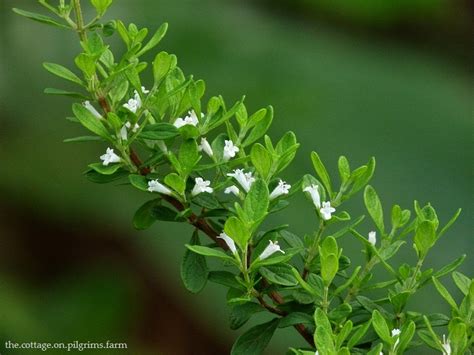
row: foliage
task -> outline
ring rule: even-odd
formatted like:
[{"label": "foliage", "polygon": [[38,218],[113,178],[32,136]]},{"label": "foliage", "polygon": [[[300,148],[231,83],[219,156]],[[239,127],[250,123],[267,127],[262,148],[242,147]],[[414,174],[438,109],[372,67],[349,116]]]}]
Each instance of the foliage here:
[{"label": "foliage", "polygon": [[[78,98],[84,102],[73,104],[71,121],[84,127],[90,135],[67,139],[65,142],[101,141],[108,147],[100,162],[90,163],[86,176],[95,183],[123,182],[142,193],[146,201],[136,212],[132,222],[137,229],[147,229],[157,220],[187,223],[195,227],[182,261],[181,274],[185,287],[191,292],[200,292],[209,280],[227,288],[227,302],[231,309],[231,329],[239,329],[258,312],[268,311],[273,317],[264,323],[252,327],[238,338],[231,350],[232,354],[261,354],[278,328],[293,327],[308,341],[308,348],[288,350],[295,354],[312,354],[317,349],[320,354],[380,353],[399,354],[424,344],[445,354],[472,353],[473,341],[474,282],[471,278],[455,270],[464,260],[464,255],[438,270],[423,269],[423,264],[437,241],[458,218],[460,211],[442,228],[435,209],[429,204],[422,206],[415,200],[414,213],[395,204],[388,216],[374,187],[368,184],[375,170],[375,159],[371,158],[365,165],[352,169],[347,158],[342,156],[338,159],[339,182],[331,175],[317,152],[310,154],[315,173],[305,175],[291,186],[279,178],[291,163],[299,146],[296,136],[290,131],[274,142],[266,133],[273,119],[273,110],[271,106],[249,113],[243,99],[229,106],[220,95],[204,100],[205,82],[186,75],[179,67],[176,55],[160,51],[151,63],[142,60],[143,55],[157,47],[167,31],[167,24],[163,24],[147,39],[148,29],[118,21],[101,22],[113,0],[90,0],[97,14],[88,24],[83,21],[80,0],[60,1],[58,6],[39,0],[57,18],[15,9],[18,14],[42,23],[78,32],[82,51],[74,59],[77,73],[59,64],[44,63],[45,70],[78,86],[79,92],[48,88],[45,93]],[[292,194],[304,192],[320,227],[302,238],[290,232],[288,224],[268,229],[261,227],[269,215],[287,208]],[[451,308],[450,316],[439,313],[423,314],[409,309],[409,301],[418,290],[431,283]],[[364,216],[353,217],[344,209],[344,203],[362,190],[366,208],[376,230],[366,235],[358,229]],[[365,259],[363,265],[355,265],[339,246],[339,239],[352,236],[361,242]],[[416,265],[393,266],[389,260],[409,243],[413,246],[417,259]],[[458,303],[439,280],[449,273],[465,298]],[[103,39],[116,34],[122,39],[124,49],[119,56]],[[382,282],[373,282],[373,270],[379,264],[386,273]],[[209,270],[207,258],[220,259],[222,267],[217,270]],[[441,341],[432,328],[447,326],[448,336]],[[148,89],[142,86],[142,77],[148,72],[153,76],[153,85]],[[201,235],[211,238],[211,244],[201,245]]]}]

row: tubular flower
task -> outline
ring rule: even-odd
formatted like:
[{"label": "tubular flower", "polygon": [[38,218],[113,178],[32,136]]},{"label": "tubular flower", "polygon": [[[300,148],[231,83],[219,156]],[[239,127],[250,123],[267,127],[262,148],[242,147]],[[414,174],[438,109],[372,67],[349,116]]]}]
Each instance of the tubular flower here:
[{"label": "tubular flower", "polygon": [[395,329],[392,329],[391,333],[392,337],[396,337],[396,340],[394,346],[394,350],[397,347],[400,341],[399,336],[401,334],[401,330],[397,328],[393,328]]},{"label": "tubular flower", "polygon": [[373,245],[374,247],[376,243],[376,232],[374,231],[370,231],[368,235],[368,239],[369,243]]},{"label": "tubular flower", "polygon": [[269,244],[260,255],[259,258],[260,260],[264,260],[264,259],[269,257],[270,256],[274,253],[278,251],[284,254],[286,253],[280,248],[279,244],[278,246],[278,241],[273,242],[271,239],[269,242]]},{"label": "tubular flower", "polygon": [[97,118],[99,119],[103,119],[102,115],[96,110],[94,106],[91,105],[90,101],[84,101],[82,105],[92,114]]},{"label": "tubular flower", "polygon": [[250,189],[252,184],[255,180],[254,176],[253,178],[251,172],[246,173],[241,169],[238,169],[234,170],[234,173],[228,173],[227,176],[234,177],[235,179],[242,187],[248,193]]},{"label": "tubular flower", "polygon": [[222,232],[217,238],[224,240],[227,245],[232,253],[235,254],[237,254],[237,250],[235,244],[235,243],[232,238],[227,235],[226,233]]},{"label": "tubular flower", "polygon": [[319,192],[319,186],[314,184],[308,186],[302,190],[305,192],[308,192],[310,195],[313,202],[313,203],[317,209],[321,208],[321,200]]},{"label": "tubular flower", "polygon": [[[122,140],[127,140],[128,138],[128,129],[132,128],[131,127],[131,124],[128,120],[122,127],[120,131],[120,136]],[[136,133],[140,127],[137,122],[135,124],[132,130],[133,133]]]},{"label": "tubular flower", "polygon": [[213,192],[213,188],[210,187],[211,182],[209,180],[205,180],[199,177],[197,178],[195,178],[195,185],[191,193],[192,196],[194,196],[200,193],[204,192],[211,193]]},{"label": "tubular flower", "polygon": [[232,140],[225,140],[225,144],[223,152],[223,157],[224,161],[227,161],[234,157],[235,157],[236,153],[239,152],[239,148],[233,144]]},{"label": "tubular flower", "polygon": [[[190,110],[192,111],[189,111],[187,116],[183,119],[184,118],[177,118],[174,123],[174,125],[176,128],[180,128],[186,125],[198,126],[199,121],[196,114],[194,110]],[[203,116],[203,114],[200,115]]]},{"label": "tubular flower", "polygon": [[330,220],[332,216],[332,212],[333,214],[336,210],[335,208],[331,207],[330,201],[328,201],[322,203],[322,207],[320,210],[320,212],[324,220]]},{"label": "tubular flower", "polygon": [[277,186],[271,193],[269,197],[270,200],[274,199],[282,195],[290,193],[289,192],[290,187],[291,189],[291,185],[288,184],[282,180],[280,180]]},{"label": "tubular flower", "polygon": [[[134,113],[138,112],[137,111],[141,106],[141,100],[137,93],[136,95],[135,93],[135,98],[133,98],[129,99],[127,103],[122,106]],[[138,101],[137,99],[138,97]]]},{"label": "tubular flower", "polygon": [[214,156],[213,155],[213,151],[209,143],[205,137],[201,138],[201,142],[199,146],[198,147],[199,151],[203,151],[210,157]]},{"label": "tubular flower", "polygon": [[107,166],[111,163],[117,163],[121,161],[121,159],[118,155],[114,153],[114,149],[110,148],[107,148],[106,153],[100,156],[100,160],[104,161],[103,162],[102,164],[105,166]]},{"label": "tubular flower", "polygon": [[446,339],[445,335],[443,333],[443,341],[442,345],[444,352],[445,355],[451,355],[451,348],[449,339]]},{"label": "tubular flower", "polygon": [[228,187],[224,190],[225,195],[226,194],[231,194],[231,193],[235,195],[235,196],[239,196],[240,191],[239,190],[237,186],[233,185]]},{"label": "tubular flower", "polygon": [[152,180],[148,182],[148,191],[152,192],[156,192],[168,195],[172,195],[172,191],[167,187],[159,182],[157,178],[156,180]]}]

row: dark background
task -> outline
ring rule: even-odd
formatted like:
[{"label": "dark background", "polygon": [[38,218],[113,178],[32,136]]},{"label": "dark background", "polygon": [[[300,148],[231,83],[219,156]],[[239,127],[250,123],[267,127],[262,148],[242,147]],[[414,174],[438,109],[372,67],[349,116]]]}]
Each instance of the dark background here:
[{"label": "dark background", "polygon": [[[313,149],[321,155],[333,176],[337,176],[336,161],[344,153],[355,167],[375,155],[378,169],[372,182],[381,197],[387,214],[393,203],[412,209],[413,199],[434,204],[444,225],[459,206],[464,210],[457,223],[431,253],[425,267],[440,267],[465,252],[469,256],[460,269],[472,276],[472,160],[472,13],[467,1],[327,1],[323,0],[235,1],[116,0],[109,16],[154,29],[165,21],[170,23],[169,33],[159,48],[177,54],[182,68],[207,82],[207,95],[222,94],[229,103],[247,94],[246,104],[251,112],[272,103],[276,113],[270,135],[277,137],[292,129],[302,144],[292,169],[285,177],[290,183],[312,170],[309,155]],[[115,341],[129,343],[129,354],[227,354],[234,339],[243,331],[229,331],[224,289],[210,283],[199,296],[188,294],[179,278],[179,263],[191,231],[190,227],[160,222],[144,233],[131,228],[131,217],[145,196],[124,186],[102,186],[89,183],[82,174],[87,164],[96,160],[105,147],[99,144],[63,144],[62,139],[82,134],[80,129],[63,119],[70,114],[70,100],[42,95],[44,87],[68,87],[41,68],[42,61],[57,62],[73,68],[72,58],[80,50],[74,34],[28,21],[10,12],[13,6],[32,11],[42,11],[35,1],[0,0],[0,350],[5,340],[65,342],[76,340],[96,342]],[[310,205],[301,195],[292,200],[292,205],[272,222],[290,221],[292,231],[302,235],[316,228]],[[413,310],[450,312],[430,285],[409,304]],[[283,354],[289,346],[305,345],[293,329],[279,330],[267,354]],[[347,236],[342,244],[346,252],[359,260],[359,244]],[[414,250],[407,244],[395,264],[414,260]],[[356,213],[363,213],[361,194],[349,206]],[[374,228],[368,223],[360,229],[365,233]],[[442,280],[453,290],[449,277]]]}]

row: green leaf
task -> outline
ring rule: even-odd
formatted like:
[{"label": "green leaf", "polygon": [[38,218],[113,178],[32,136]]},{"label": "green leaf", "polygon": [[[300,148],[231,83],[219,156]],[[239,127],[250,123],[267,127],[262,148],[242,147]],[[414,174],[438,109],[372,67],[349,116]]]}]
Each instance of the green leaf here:
[{"label": "green leaf", "polygon": [[234,240],[237,245],[242,249],[240,250],[245,250],[249,239],[250,239],[250,233],[245,225],[241,220],[234,216],[227,219],[224,226],[224,230],[227,235]]},{"label": "green leaf", "polygon": [[156,220],[152,213],[153,208],[160,202],[160,199],[152,199],[154,200],[148,201],[141,206],[135,213],[133,219],[133,226],[138,230],[144,230],[150,227]]},{"label": "green leaf", "polygon": [[299,324],[305,324],[310,326],[314,326],[314,321],[312,316],[306,313],[300,312],[293,312],[291,313],[290,313],[286,316],[280,319],[280,322],[278,326],[279,328],[283,328],[296,325]]},{"label": "green leaf", "polygon": [[349,340],[348,341],[347,346],[349,349],[359,344],[359,341],[363,338],[366,333],[372,322],[370,318],[367,322],[355,328],[355,330],[353,334]]},{"label": "green leaf", "polygon": [[84,95],[76,92],[72,92],[60,89],[50,88],[46,88],[44,91],[45,94],[52,95],[57,95],[64,96],[81,99],[82,100],[86,100],[87,98],[88,97]]},{"label": "green leaf", "polygon": [[12,10],[19,15],[44,24],[55,26],[60,28],[64,28],[69,29],[70,27],[58,22],[52,18],[48,16],[23,10],[17,8],[13,8]]},{"label": "green leaf", "polygon": [[272,156],[265,147],[258,143],[253,145],[250,154],[252,163],[255,167],[258,172],[265,181],[268,181],[269,176],[272,165]]},{"label": "green leaf", "polygon": [[182,143],[180,148],[178,157],[181,167],[183,171],[186,175],[190,173],[199,160],[199,156],[197,142],[193,139],[188,139]]},{"label": "green leaf", "polygon": [[432,277],[432,280],[435,286],[439,293],[447,302],[453,309],[457,311],[458,309],[456,302],[454,300],[446,288],[434,277]]},{"label": "green leaf", "polygon": [[294,276],[291,267],[286,265],[282,264],[280,265],[276,265],[264,267],[260,267],[259,271],[267,280],[275,284],[286,286],[295,286],[298,282]]},{"label": "green leaf", "polygon": [[242,147],[245,147],[253,143],[263,136],[267,131],[270,126],[273,119],[273,107],[269,105],[266,109],[266,112],[265,117],[260,120],[251,131],[247,137],[243,140]]},{"label": "green leaf", "polygon": [[[340,348],[344,342],[351,332],[353,328],[353,324],[351,320],[349,320],[345,322],[344,325],[340,331],[336,338],[336,348]],[[350,352],[347,353],[350,354]]]},{"label": "green leaf", "polygon": [[458,209],[454,215],[451,219],[442,229],[439,233],[437,239],[439,239],[455,222],[461,213],[462,209]]},{"label": "green leaf", "polygon": [[[192,293],[197,293],[201,291],[205,286],[207,281],[209,271],[207,265],[206,260],[204,256],[193,252],[192,253],[190,249],[186,249],[184,255],[181,266],[181,278],[186,289]],[[199,245],[199,240],[198,233],[194,232],[189,243],[194,246]]]},{"label": "green leaf", "polygon": [[347,317],[351,314],[352,310],[352,307],[347,303],[342,303],[328,313],[328,318],[334,321],[339,321]]},{"label": "green leaf", "polygon": [[237,339],[233,346],[231,350],[231,355],[260,355],[267,346],[271,339],[279,323],[279,319],[274,319],[270,321],[253,327],[248,330]]},{"label": "green leaf", "polygon": [[96,61],[93,56],[85,53],[80,53],[75,59],[75,63],[78,68],[82,71],[87,78],[90,78],[94,76],[96,69]]},{"label": "green leaf", "polygon": [[185,182],[180,176],[175,173],[169,173],[164,179],[165,184],[171,188],[176,191],[181,195],[185,194],[184,193],[185,187],[186,187]]},{"label": "green leaf", "polygon": [[454,281],[456,285],[461,291],[465,296],[469,293],[469,289],[472,282],[473,282],[470,278],[463,274],[459,272],[455,271],[452,275]]},{"label": "green leaf", "polygon": [[341,179],[341,183],[344,184],[350,177],[351,172],[350,171],[350,166],[348,161],[346,157],[344,156],[340,156],[338,162],[338,166],[339,174]]},{"label": "green leaf", "polygon": [[321,181],[328,192],[331,199],[333,195],[331,183],[329,175],[324,165],[319,156],[314,150],[311,154],[311,158],[313,165],[314,168]]},{"label": "green leaf", "polygon": [[393,340],[390,334],[390,331],[388,326],[384,318],[380,313],[379,311],[375,310],[374,310],[372,314],[372,324],[374,329],[381,339],[388,344],[393,344]]},{"label": "green leaf", "polygon": [[375,224],[383,236],[385,234],[383,211],[382,206],[379,198],[375,190],[372,186],[368,185],[365,189],[364,194],[364,199],[365,205],[369,213]]},{"label": "green leaf", "polygon": [[153,63],[153,69],[155,85],[158,85],[162,80],[168,73],[172,67],[172,66],[175,61],[175,60],[172,55],[168,54],[168,53],[163,51],[163,52],[158,53]]},{"label": "green leaf", "polygon": [[90,168],[101,174],[106,175],[111,175],[118,171],[117,170],[121,168],[123,166],[120,164],[111,164],[107,166],[105,166],[101,163],[93,163],[88,165]]},{"label": "green leaf", "polygon": [[130,174],[132,175],[129,175],[129,180],[132,185],[138,189],[142,191],[148,191],[148,182],[147,178],[141,175],[134,174]]},{"label": "green leaf", "polygon": [[337,272],[339,267],[338,262],[338,258],[335,254],[331,254],[322,259],[321,257],[321,276],[326,285],[332,284],[331,283],[335,276]]},{"label": "green leaf", "polygon": [[81,124],[90,131],[107,140],[108,141],[112,141],[108,131],[99,119],[97,118],[83,106],[81,104],[75,103],[73,106],[73,111],[75,115]]},{"label": "green leaf", "polygon": [[268,188],[266,184],[263,180],[259,179],[253,183],[244,201],[244,206],[243,206],[245,213],[249,220],[255,222],[259,222],[266,216],[269,204],[269,193]]},{"label": "green leaf", "polygon": [[181,217],[176,211],[168,207],[159,205],[155,206],[152,210],[152,215],[158,220],[172,222],[181,222],[185,221],[185,218]]},{"label": "green leaf", "polygon": [[210,271],[208,276],[208,280],[215,283],[231,288],[236,289],[241,289],[242,291],[246,291],[245,290],[241,284],[237,281],[237,275],[227,271]]},{"label": "green leaf", "polygon": [[128,175],[128,171],[120,169],[116,173],[109,175],[103,175],[92,169],[91,169],[87,171],[86,170],[85,174],[88,180],[94,183],[103,184],[112,182]]},{"label": "green leaf", "polygon": [[53,74],[57,76],[67,80],[78,84],[84,86],[84,84],[82,80],[75,74],[71,71],[65,67],[58,64],[53,63],[49,63],[45,62],[47,63],[43,63],[43,67],[48,71]]},{"label": "green leaf", "polygon": [[416,229],[414,239],[417,250],[419,253],[420,258],[424,258],[430,249],[434,244],[436,240],[436,235],[435,226],[433,222],[426,220],[421,222]]},{"label": "green leaf", "polygon": [[153,48],[157,45],[158,45],[165,35],[167,31],[168,27],[168,23],[163,23],[157,30],[150,40],[149,41],[137,54],[136,54],[138,58]]},{"label": "green leaf", "polygon": [[90,0],[92,5],[93,5],[96,10],[98,14],[98,15],[102,16],[107,10],[110,6],[112,4],[113,0]]},{"label": "green leaf", "polygon": [[206,256],[215,257],[231,262],[235,264],[236,260],[228,255],[222,251],[215,249],[207,247],[202,246],[192,245],[186,244],[185,246],[192,251],[198,254]]},{"label": "green leaf", "polygon": [[97,136],[80,136],[78,137],[71,138],[65,139],[63,141],[64,143],[68,143],[83,142],[98,141],[102,141],[102,138]]},{"label": "green leaf", "polygon": [[320,308],[316,308],[314,315],[315,322],[316,326],[316,331],[314,335],[314,341],[318,350],[323,354],[335,354],[335,349],[334,342],[332,334],[332,329],[329,320],[326,315],[324,311]]},{"label": "green leaf", "polygon": [[416,327],[414,322],[410,321],[407,325],[402,328],[400,336],[400,341],[396,351],[400,353],[401,354],[403,354],[405,349],[407,349],[415,333],[415,331]]},{"label": "green leaf", "polygon": [[165,140],[173,138],[179,135],[178,129],[173,125],[169,123],[161,122],[159,123],[146,125],[140,133],[139,138],[150,140]]},{"label": "green leaf", "polygon": [[243,304],[237,305],[231,308],[230,317],[230,328],[234,330],[238,329],[246,323],[250,319],[253,314],[266,310],[260,305],[256,303],[252,302],[248,302]]},{"label": "green leaf", "polygon": [[432,275],[437,278],[438,278],[447,274],[453,271],[462,264],[465,258],[466,258],[466,254],[463,254],[458,258],[443,267],[435,273]]}]

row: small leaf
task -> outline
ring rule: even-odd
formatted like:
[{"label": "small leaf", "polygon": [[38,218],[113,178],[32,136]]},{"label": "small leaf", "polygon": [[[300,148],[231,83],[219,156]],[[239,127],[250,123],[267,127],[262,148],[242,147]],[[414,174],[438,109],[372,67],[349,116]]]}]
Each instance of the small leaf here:
[{"label": "small leaf", "polygon": [[372,314],[372,324],[374,329],[381,339],[388,344],[392,344],[393,340],[390,334],[390,331],[388,326],[383,316],[376,310],[374,310]]},{"label": "small leaf", "polygon": [[90,0],[92,5],[94,6],[98,14],[101,16],[105,13],[110,6],[112,4],[113,0]]},{"label": "small leaf", "polygon": [[272,155],[268,152],[266,148],[258,143],[253,145],[250,154],[252,163],[256,169],[263,179],[267,180],[269,177],[270,171],[272,167]]},{"label": "small leaf", "polygon": [[[188,249],[186,249],[183,258],[181,266],[181,278],[183,282],[186,289],[192,293],[197,293],[201,291],[205,286],[207,281],[209,271],[207,265],[205,257],[202,255],[192,252]],[[192,236],[190,242],[191,245],[199,245],[199,239],[198,234],[196,231]]]},{"label": "small leaf", "polygon": [[132,175],[129,175],[129,180],[132,185],[138,189],[142,191],[148,191],[148,182],[147,178],[141,175],[134,174],[130,174]]},{"label": "small leaf", "polygon": [[149,41],[137,54],[136,54],[138,58],[153,48],[160,43],[160,42],[165,35],[167,31],[168,27],[168,23],[163,23],[157,30],[150,40]]},{"label": "small leaf", "polygon": [[138,230],[144,230],[148,228],[155,222],[156,222],[156,218],[152,214],[152,210],[160,201],[160,199],[153,199],[155,200],[148,201],[141,206],[135,213],[133,219],[133,226]]},{"label": "small leaf", "polygon": [[426,220],[421,222],[416,229],[414,239],[417,250],[419,252],[420,258],[424,258],[428,252],[430,248],[435,244],[436,238],[435,226],[433,222]]},{"label": "small leaf", "polygon": [[454,281],[456,285],[461,291],[464,295],[468,295],[470,286],[473,281],[470,278],[463,274],[459,272],[455,271],[452,275]]},{"label": "small leaf", "polygon": [[342,183],[345,183],[350,177],[350,166],[348,161],[346,157],[344,156],[340,156],[338,162],[338,167],[339,173],[341,180]]},{"label": "small leaf", "polygon": [[27,11],[16,8],[13,8],[13,11],[18,14],[25,17],[35,21],[49,25],[56,26],[56,27],[69,29],[70,27],[60,23],[50,17],[40,14]]},{"label": "small leaf", "polygon": [[244,250],[246,249],[247,243],[250,238],[250,233],[243,222],[238,218],[234,216],[230,216],[225,223],[224,228],[225,233],[234,240],[241,249]]},{"label": "small leaf", "polygon": [[457,311],[458,309],[456,302],[454,300],[446,288],[434,277],[432,277],[432,280],[435,286],[439,293],[447,302],[453,309]]},{"label": "small leaf", "polygon": [[82,100],[87,100],[87,97],[84,95],[76,92],[72,92],[60,89],[50,88],[46,88],[44,91],[45,94],[52,95],[57,95],[64,96],[81,99]]},{"label": "small leaf", "polygon": [[264,118],[259,121],[244,140],[241,147],[245,147],[253,143],[263,136],[267,131],[270,126],[273,119],[273,107],[269,106],[266,109],[266,113]]},{"label": "small leaf", "polygon": [[297,285],[298,282],[294,276],[292,270],[289,266],[283,265],[276,265],[259,268],[259,272],[269,281],[276,284],[286,286],[292,286]]},{"label": "small leaf", "polygon": [[86,108],[80,104],[75,103],[73,106],[73,111],[75,115],[80,122],[84,127],[88,129],[92,132],[109,141],[111,140],[110,136],[108,131],[99,119],[98,119],[90,112]]},{"label": "small leaf", "polygon": [[311,159],[313,163],[313,166],[317,174],[328,192],[330,197],[333,195],[330,177],[324,165],[319,156],[314,150],[311,154]]},{"label": "small leaf", "polygon": [[355,328],[355,332],[354,333],[349,340],[347,344],[347,346],[349,349],[359,344],[359,342],[363,337],[366,333],[371,324],[371,320],[370,318],[367,322]]},{"label": "small leaf", "polygon": [[234,330],[238,329],[246,323],[250,319],[253,314],[266,310],[260,305],[256,303],[252,302],[248,302],[243,304],[235,306],[231,308],[230,317],[230,328]]},{"label": "small leaf", "polygon": [[372,186],[368,185],[365,189],[364,194],[364,199],[365,205],[367,209],[375,224],[383,236],[385,234],[383,211],[382,206],[379,198],[375,190]]},{"label": "small leaf", "polygon": [[219,250],[207,247],[202,246],[192,245],[186,244],[185,246],[192,251],[198,254],[206,256],[215,257],[225,260],[229,261],[235,264],[236,260],[223,252]]},{"label": "small leaf", "polygon": [[162,122],[145,126],[139,135],[139,138],[150,140],[165,140],[173,138],[179,135],[178,129],[173,125],[169,123]]},{"label": "small leaf", "polygon": [[253,327],[248,330],[237,339],[233,346],[231,350],[231,355],[260,355],[267,346],[271,339],[279,323],[279,319],[274,319],[270,321]]},{"label": "small leaf", "polygon": [[291,313],[290,313],[286,316],[280,319],[280,322],[278,326],[279,328],[283,328],[296,325],[299,324],[304,324],[312,326],[314,326],[314,321],[312,316],[306,313],[300,312],[293,312]]},{"label": "small leaf", "polygon": [[99,173],[105,175],[111,175],[118,171],[117,170],[121,168],[123,166],[120,164],[111,164],[107,166],[105,166],[101,163],[92,163],[94,164],[89,164],[89,167]]},{"label": "small leaf", "polygon": [[161,81],[168,73],[172,67],[174,61],[173,56],[169,55],[168,53],[163,51],[163,52],[158,53],[153,63],[153,69],[155,85],[158,85]]},{"label": "small leaf", "polygon": [[263,180],[259,179],[253,183],[244,201],[244,209],[245,213],[249,220],[255,222],[259,222],[266,216],[269,204],[269,195],[268,188],[266,184]]},{"label": "small leaf", "polygon": [[83,86],[84,84],[82,80],[75,74],[71,71],[65,67],[58,64],[52,63],[43,63],[43,67],[48,71],[53,74],[57,76],[67,80],[78,84]]}]

